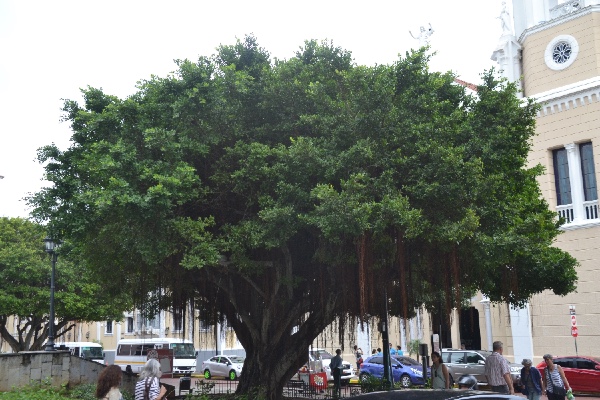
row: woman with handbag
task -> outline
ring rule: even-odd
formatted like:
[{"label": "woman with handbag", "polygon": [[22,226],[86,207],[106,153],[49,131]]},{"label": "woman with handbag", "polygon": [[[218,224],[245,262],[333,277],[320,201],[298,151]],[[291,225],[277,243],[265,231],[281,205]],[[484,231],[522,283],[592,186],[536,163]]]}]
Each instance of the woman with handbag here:
[{"label": "woman with handbag", "polygon": [[561,366],[553,363],[553,358],[551,354],[545,354],[543,358],[547,366],[544,371],[543,378],[543,394],[547,394],[549,400],[564,400],[568,390],[570,390],[570,386],[566,378]]}]

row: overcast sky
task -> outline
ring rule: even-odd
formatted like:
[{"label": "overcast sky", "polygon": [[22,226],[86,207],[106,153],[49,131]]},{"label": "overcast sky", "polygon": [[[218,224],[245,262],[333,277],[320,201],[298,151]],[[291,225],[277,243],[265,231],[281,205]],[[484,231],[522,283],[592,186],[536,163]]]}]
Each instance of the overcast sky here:
[{"label": "overcast sky", "polygon": [[72,0],[33,1],[21,0],[0,0],[0,176],[0,216],[27,217],[29,213],[22,198],[44,186],[42,167],[36,161],[36,149],[55,142],[62,150],[68,148],[71,134],[68,124],[60,122],[62,99],[81,100],[79,89],[89,86],[101,88],[107,93],[124,98],[135,92],[135,83],[152,75],[164,76],[175,70],[174,58],[196,60],[200,55],[211,56],[219,44],[229,45],[248,34],[255,34],[260,45],[268,50],[272,57],[289,59],[307,39],[330,39],[336,45],[351,51],[357,64],[370,65],[391,63],[411,48],[419,48],[419,41],[412,38],[409,31],[418,36],[420,26],[433,27],[430,45],[437,54],[432,61],[431,69],[440,71],[453,70],[464,80],[479,84],[481,72],[495,65],[490,58],[502,33],[499,19],[502,0],[339,1],[329,0],[295,2],[262,0],[194,1]]}]

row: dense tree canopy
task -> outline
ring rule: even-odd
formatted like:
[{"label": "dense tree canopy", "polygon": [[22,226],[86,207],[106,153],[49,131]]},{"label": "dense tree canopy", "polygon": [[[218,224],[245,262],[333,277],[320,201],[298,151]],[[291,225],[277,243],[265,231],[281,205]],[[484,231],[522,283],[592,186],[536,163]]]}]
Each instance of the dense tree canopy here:
[{"label": "dense tree canopy", "polygon": [[476,96],[454,82],[454,75],[429,72],[425,50],[410,53],[391,65],[367,67],[354,64],[350,53],[327,42],[308,41],[290,60],[272,60],[251,36],[231,46],[221,46],[215,56],[177,62],[178,70],[171,76],[141,82],[137,93],[123,100],[91,87],[83,90],[85,104],[67,100],[64,110],[73,130],[72,146],[65,152],[51,145],[40,150],[39,159],[46,164],[47,178],[55,184],[31,198],[37,216],[75,243],[91,267],[135,294],[137,307],[169,307],[192,302],[208,321],[224,320],[233,327],[248,356],[238,391],[257,388],[269,398],[279,398],[283,384],[305,360],[307,347],[332,320],[365,319],[383,314],[382,288],[387,288],[391,313],[408,318],[418,306],[447,313],[479,289],[493,300],[519,304],[546,288],[562,295],[574,290],[576,261],[551,245],[558,232],[556,219],[541,196],[536,181],[540,168],[526,169],[526,158],[534,128],[535,105],[520,102],[514,85],[497,81],[492,73],[486,73]]},{"label": "dense tree canopy", "polygon": [[[10,218],[2,217],[0,221],[0,280],[2,284],[0,291],[0,335],[11,347],[14,352],[30,350],[41,350],[48,336],[49,318],[51,264],[43,242],[46,235],[45,227],[20,218]],[[96,280],[83,263],[73,261],[77,258],[69,250],[70,245],[66,244],[57,263],[55,285],[55,311],[56,315],[55,338],[65,335],[73,326],[72,321],[93,321],[113,319],[121,320],[123,311],[131,307],[130,297],[120,292],[114,293],[104,290],[102,283]]]}]

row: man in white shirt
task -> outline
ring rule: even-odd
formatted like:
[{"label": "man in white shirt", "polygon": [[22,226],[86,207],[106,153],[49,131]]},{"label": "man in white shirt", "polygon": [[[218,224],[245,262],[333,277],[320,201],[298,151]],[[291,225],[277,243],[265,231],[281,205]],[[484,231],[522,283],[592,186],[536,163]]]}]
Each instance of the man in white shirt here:
[{"label": "man in white shirt", "polygon": [[503,344],[499,341],[493,342],[493,353],[486,359],[485,366],[485,374],[488,382],[493,392],[509,394],[514,395],[514,389],[512,379],[510,373],[510,366],[507,360],[502,356],[503,350]]}]

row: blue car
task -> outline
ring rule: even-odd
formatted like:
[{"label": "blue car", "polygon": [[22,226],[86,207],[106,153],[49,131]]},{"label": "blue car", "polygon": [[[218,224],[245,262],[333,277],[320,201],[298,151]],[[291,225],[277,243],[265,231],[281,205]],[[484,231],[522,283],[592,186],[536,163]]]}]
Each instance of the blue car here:
[{"label": "blue car", "polygon": [[[408,357],[399,356],[395,357],[390,357],[391,363],[391,369],[394,382],[399,382],[401,386],[406,388],[415,385],[424,385],[422,366],[414,360]],[[383,359],[383,355],[373,355],[362,362],[360,369],[359,378],[361,381],[365,381],[369,379],[369,377],[382,378],[384,370]]]}]

